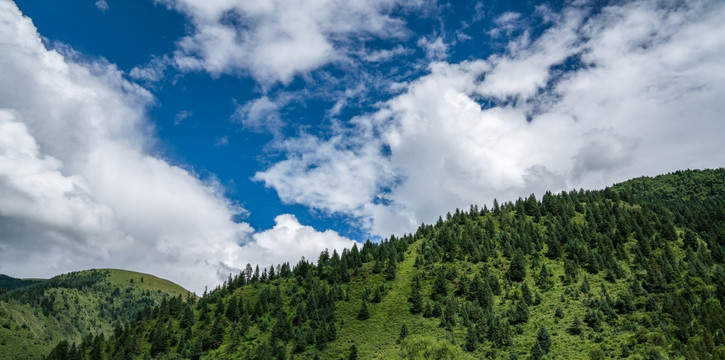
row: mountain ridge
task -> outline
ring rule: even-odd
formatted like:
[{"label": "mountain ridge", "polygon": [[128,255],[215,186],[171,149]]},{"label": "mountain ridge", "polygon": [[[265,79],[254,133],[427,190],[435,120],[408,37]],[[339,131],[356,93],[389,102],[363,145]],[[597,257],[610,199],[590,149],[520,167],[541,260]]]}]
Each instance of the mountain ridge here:
[{"label": "mountain ridge", "polygon": [[349,249],[321,253],[316,263],[302,260],[292,267],[288,262],[269,269],[249,267],[198,299],[174,297],[144,312],[106,338],[96,336],[77,344],[62,341],[48,356],[48,360],[74,356],[86,358],[230,359],[344,358],[425,359],[429,358],[562,359],[576,358],[725,359],[725,313],[721,304],[725,299],[725,169],[680,171],[657,177],[640,177],[600,190],[582,190],[532,196],[511,202],[449,213],[434,224],[420,226],[416,232]]}]

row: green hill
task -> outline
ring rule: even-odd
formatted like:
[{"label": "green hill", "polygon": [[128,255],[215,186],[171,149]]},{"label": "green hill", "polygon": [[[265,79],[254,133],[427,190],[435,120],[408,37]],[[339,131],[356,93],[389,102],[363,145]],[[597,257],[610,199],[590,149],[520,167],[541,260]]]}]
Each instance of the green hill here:
[{"label": "green hill", "polygon": [[131,321],[140,310],[158,304],[164,299],[172,296],[187,295],[187,291],[174,283],[147,274],[111,269],[100,269],[69,273],[20,287],[6,293],[0,299],[0,353],[3,359],[40,359],[60,340],[68,340],[79,343],[84,335],[104,332],[111,335],[114,323]]},{"label": "green hill", "polygon": [[8,291],[9,291],[28,286],[39,282],[44,280],[38,279],[22,279],[14,278],[0,273],[0,296]]},{"label": "green hill", "polygon": [[324,251],[315,262],[303,260],[291,267],[288,263],[268,269],[246,269],[201,298],[172,298],[142,313],[135,320],[115,329],[111,337],[86,338],[79,344],[60,342],[47,358],[158,359],[468,359],[725,359],[725,206],[725,169],[700,171],[684,171],[653,178],[639,178],[599,191],[572,191],[527,198],[448,214],[433,225],[422,225],[415,233],[330,254]]}]

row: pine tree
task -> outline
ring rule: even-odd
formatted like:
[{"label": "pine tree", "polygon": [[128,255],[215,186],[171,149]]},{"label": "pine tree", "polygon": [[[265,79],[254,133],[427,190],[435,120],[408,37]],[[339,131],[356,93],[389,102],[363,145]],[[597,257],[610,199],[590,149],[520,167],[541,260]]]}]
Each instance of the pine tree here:
[{"label": "pine tree", "polygon": [[285,342],[291,339],[292,333],[287,314],[284,309],[280,309],[277,315],[277,320],[272,330],[272,338],[281,340]]},{"label": "pine tree", "polygon": [[236,296],[231,296],[229,301],[227,305],[226,314],[227,319],[232,322],[234,322],[238,320],[240,315],[239,310],[238,301]]},{"label": "pine tree", "polygon": [[434,281],[433,288],[432,297],[442,296],[443,297],[447,296],[447,280],[445,275],[445,271],[443,268],[439,268],[437,272],[436,277]]},{"label": "pine tree", "polygon": [[533,304],[533,299],[532,294],[529,287],[528,286],[527,282],[523,282],[522,287],[521,285],[522,298],[526,303],[526,305],[530,305],[529,306]]},{"label": "pine tree", "polygon": [[187,303],[184,309],[184,310],[180,323],[181,328],[185,329],[188,328],[194,324],[194,313],[192,307]]},{"label": "pine tree", "polygon": [[583,332],[582,331],[581,321],[575,316],[571,325],[567,328],[567,332],[568,332],[573,335],[579,335]]},{"label": "pine tree", "polygon": [[394,280],[396,275],[396,260],[393,254],[392,252],[389,258],[386,270],[386,280],[391,281],[389,280]]},{"label": "pine tree", "polygon": [[362,304],[357,316],[357,319],[362,320],[367,320],[369,317],[369,312],[367,306],[367,301],[363,299]]},{"label": "pine tree", "polygon": [[510,314],[510,324],[520,324],[528,322],[529,316],[529,310],[527,305],[524,299],[519,299]]},{"label": "pine tree", "polygon": [[466,336],[465,338],[464,349],[469,352],[471,352],[475,350],[477,345],[477,335],[473,323],[469,322],[467,328]]},{"label": "pine tree", "polygon": [[420,277],[416,274],[413,279],[413,283],[411,287],[411,293],[409,297],[409,301],[411,302],[411,306],[410,311],[414,314],[420,313],[423,309],[422,297],[421,292],[421,286]]},{"label": "pine tree", "polygon": [[355,344],[352,344],[348,352],[348,356],[347,359],[350,360],[357,360],[358,358],[357,348]]},{"label": "pine tree", "polygon": [[293,347],[293,352],[297,353],[301,352],[305,350],[307,345],[306,332],[307,331],[303,328],[298,328],[297,332],[296,333],[295,339]]},{"label": "pine tree", "polygon": [[382,296],[381,291],[379,286],[378,288],[376,288],[373,294],[371,301],[373,303],[380,303],[382,299]]},{"label": "pine tree", "polygon": [[526,260],[523,253],[519,248],[515,252],[508,271],[507,275],[510,280],[518,282],[523,281],[526,275]]},{"label": "pine tree", "polygon": [[588,281],[587,276],[584,276],[580,289],[581,292],[587,294],[590,292],[590,286]]},{"label": "pine tree", "polygon": [[546,354],[543,350],[538,342],[535,342],[530,354],[530,359],[535,360],[539,360],[543,358]]},{"label": "pine tree", "polygon": [[404,323],[403,323],[400,330],[399,335],[399,341],[401,341],[406,338],[409,334],[409,331],[407,325]]},{"label": "pine tree", "polygon": [[543,290],[550,290],[553,286],[552,274],[548,270],[545,264],[543,264],[541,269],[536,279],[536,285]]},{"label": "pine tree", "polygon": [[536,343],[540,346],[544,353],[544,354],[548,354],[550,350],[551,346],[551,339],[550,335],[546,329],[543,325],[541,325],[536,338]]},{"label": "pine tree", "polygon": [[586,313],[585,317],[584,322],[595,331],[599,331],[601,327],[602,317],[602,313],[598,310],[590,310]]},{"label": "pine tree", "polygon": [[448,299],[444,310],[442,316],[441,322],[441,326],[444,326],[447,330],[451,330],[456,325],[455,312],[456,314],[455,308],[455,304],[453,299]]},{"label": "pine tree", "polygon": [[685,230],[685,235],[683,239],[683,247],[686,249],[690,249],[694,251],[698,250],[698,243],[695,232],[689,229]]}]

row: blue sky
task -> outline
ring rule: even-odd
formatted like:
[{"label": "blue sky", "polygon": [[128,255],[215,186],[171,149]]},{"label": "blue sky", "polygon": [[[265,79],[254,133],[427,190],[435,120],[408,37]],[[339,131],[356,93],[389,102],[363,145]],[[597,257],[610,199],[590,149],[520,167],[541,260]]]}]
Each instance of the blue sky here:
[{"label": "blue sky", "polygon": [[[152,272],[197,290],[217,282],[249,262],[265,265],[315,256],[321,250],[408,232],[456,208],[575,188],[598,188],[633,177],[689,168],[722,167],[725,156],[721,143],[725,66],[725,6],[714,0],[675,5],[653,1],[603,2],[558,2],[502,1],[463,2],[375,0],[367,1],[205,1],[199,0],[39,2],[2,0],[2,62],[9,71],[0,77],[0,129],[10,135],[0,139],[0,195],[8,200],[0,208],[0,271],[14,276],[43,276],[90,267],[112,266]],[[28,261],[42,261],[47,266],[27,269]]]}]

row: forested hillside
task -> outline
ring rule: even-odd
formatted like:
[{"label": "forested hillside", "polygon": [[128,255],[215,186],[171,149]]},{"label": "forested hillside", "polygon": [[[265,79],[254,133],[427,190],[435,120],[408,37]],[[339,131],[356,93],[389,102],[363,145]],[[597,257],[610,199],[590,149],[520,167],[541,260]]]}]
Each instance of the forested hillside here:
[{"label": "forested hillside", "polygon": [[594,359],[617,358],[646,359],[725,359],[725,263],[725,169],[701,171],[684,171],[658,177],[636,179],[599,191],[574,191],[523,198],[518,201],[454,211],[430,225],[423,225],[413,234],[320,255],[318,259],[302,259],[299,263],[244,270],[199,299],[179,296],[161,302],[105,335],[91,336],[78,343],[60,342],[47,359],[237,359],[367,359],[371,358],[440,359],[490,358],[501,359]]},{"label": "forested hillside", "polygon": [[38,279],[20,279],[14,278],[0,273],[0,295],[2,295],[8,291],[13,290],[31,285],[43,281]]},{"label": "forested hillside", "polygon": [[[115,323],[124,323],[134,319],[139,311],[158,304],[165,298],[180,295],[186,295],[187,291],[175,284],[151,275],[119,270],[104,269],[77,272],[61,275],[48,280],[25,283],[0,297],[0,359],[41,359],[61,340],[80,342],[84,335],[102,333],[111,334]],[[13,284],[21,284],[14,280]]]}]

